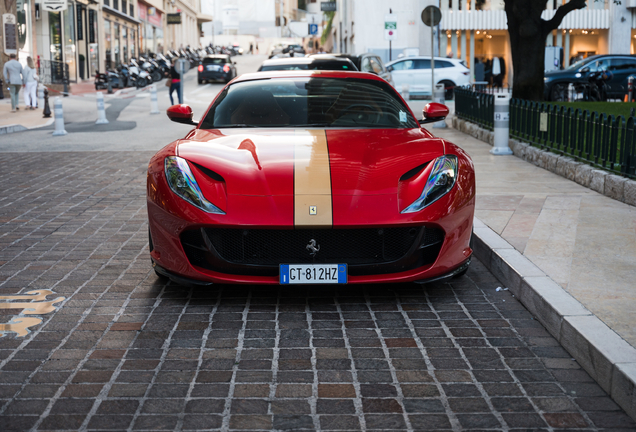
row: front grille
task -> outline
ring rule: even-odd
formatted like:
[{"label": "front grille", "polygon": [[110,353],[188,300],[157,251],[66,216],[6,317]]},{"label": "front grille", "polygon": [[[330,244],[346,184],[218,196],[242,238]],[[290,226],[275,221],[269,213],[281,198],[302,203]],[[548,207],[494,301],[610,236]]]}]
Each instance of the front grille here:
[{"label": "front grille", "polygon": [[[423,227],[401,227],[397,228],[330,229],[250,229],[206,228],[184,232],[181,237],[183,247],[190,262],[194,265],[223,273],[253,275],[278,275],[278,265],[283,263],[296,264],[346,263],[349,267],[349,274],[383,274],[407,270],[435,262],[445,234],[439,229]],[[311,256],[306,246],[314,239],[320,248],[315,257]]]}]

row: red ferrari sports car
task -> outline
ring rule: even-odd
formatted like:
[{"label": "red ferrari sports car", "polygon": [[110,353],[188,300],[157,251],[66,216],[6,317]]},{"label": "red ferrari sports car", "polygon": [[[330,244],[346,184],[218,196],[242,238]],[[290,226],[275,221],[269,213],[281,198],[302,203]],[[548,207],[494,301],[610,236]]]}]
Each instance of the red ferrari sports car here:
[{"label": "red ferrari sports car", "polygon": [[465,273],[473,251],[470,246],[475,200],[474,166],[468,154],[452,143],[435,137],[420,125],[442,119],[449,113],[445,105],[429,103],[423,111],[424,119],[418,121],[396,90],[376,75],[358,72],[326,71],[279,72],[245,74],[229,83],[217,96],[200,121],[192,121],[193,113],[188,105],[175,105],[167,110],[170,120],[195,126],[186,136],[164,147],[150,160],[147,179],[147,195],[151,257],[156,273],[183,284],[239,283],[250,284],[321,284],[407,282],[428,282]]}]

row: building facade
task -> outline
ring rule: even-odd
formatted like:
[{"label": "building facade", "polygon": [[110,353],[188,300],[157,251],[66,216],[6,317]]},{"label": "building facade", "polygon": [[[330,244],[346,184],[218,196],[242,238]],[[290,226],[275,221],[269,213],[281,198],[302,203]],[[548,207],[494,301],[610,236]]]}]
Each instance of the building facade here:
[{"label": "building facade", "polygon": [[[200,12],[200,0],[67,0],[65,10],[46,11],[44,3],[36,0],[17,0],[10,11],[17,18],[18,44],[18,58],[24,65],[29,55],[35,60],[40,71],[40,77],[43,84],[61,84],[66,77],[70,84],[89,79],[96,74],[128,62],[142,53],[157,52],[189,46],[200,47],[201,24],[213,18]],[[167,13],[180,14],[181,20],[180,24],[167,24]],[[3,54],[0,59],[2,64],[9,59]],[[0,28],[0,37],[5,36]]]}]

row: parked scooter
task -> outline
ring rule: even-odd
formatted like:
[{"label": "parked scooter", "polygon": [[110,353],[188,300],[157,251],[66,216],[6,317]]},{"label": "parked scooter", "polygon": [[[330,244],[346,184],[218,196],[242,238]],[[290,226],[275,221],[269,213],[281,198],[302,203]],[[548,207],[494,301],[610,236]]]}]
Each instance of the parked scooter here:
[{"label": "parked scooter", "polygon": [[100,73],[98,70],[95,75],[95,88],[96,90],[108,88],[108,82],[109,80],[112,88],[116,88],[120,89],[125,87],[126,81],[122,80],[120,74],[115,71],[110,70],[105,73]]},{"label": "parked scooter", "polygon": [[136,88],[144,87],[151,83],[152,78],[150,77],[149,73],[141,69],[139,65],[135,59],[131,59],[129,64],[128,70],[130,74],[129,76]]}]

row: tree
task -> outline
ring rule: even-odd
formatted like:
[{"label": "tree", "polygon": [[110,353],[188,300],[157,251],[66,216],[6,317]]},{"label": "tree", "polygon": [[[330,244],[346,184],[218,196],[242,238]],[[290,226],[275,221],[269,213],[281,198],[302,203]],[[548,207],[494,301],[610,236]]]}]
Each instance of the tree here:
[{"label": "tree", "polygon": [[542,100],[544,92],[544,76],[545,42],[548,35],[560,25],[564,17],[571,11],[584,8],[586,4],[586,0],[571,0],[558,8],[553,18],[548,21],[542,19],[541,15],[547,4],[547,0],[504,0],[509,32],[514,71],[513,84],[513,97],[531,100]]}]

